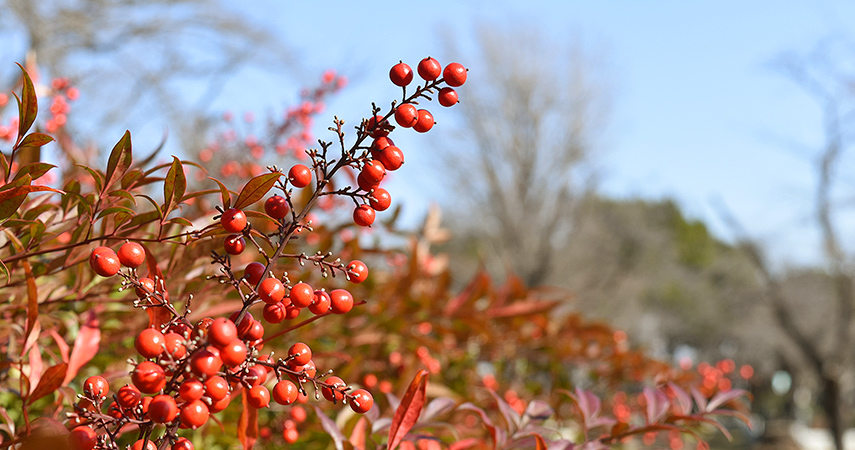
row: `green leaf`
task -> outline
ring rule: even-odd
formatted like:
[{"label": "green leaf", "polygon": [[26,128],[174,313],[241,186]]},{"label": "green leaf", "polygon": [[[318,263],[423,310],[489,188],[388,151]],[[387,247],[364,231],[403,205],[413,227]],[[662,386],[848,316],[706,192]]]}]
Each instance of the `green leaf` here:
[{"label": "green leaf", "polygon": [[165,217],[176,207],[184,195],[186,187],[186,180],[182,163],[177,157],[173,156],[173,161],[171,166],[164,181],[164,202],[161,216]]},{"label": "green leaf", "polygon": [[113,207],[107,208],[101,211],[98,215],[96,219],[100,219],[108,215],[120,213],[129,214],[133,215],[134,211],[130,208],[119,206],[115,206]]},{"label": "green leaf", "polygon": [[33,83],[28,73],[21,64],[16,63],[22,71],[23,79],[23,83],[22,96],[19,105],[19,126],[18,135],[19,139],[25,135],[35,121],[38,112],[37,97]]},{"label": "green leaf", "polygon": [[136,205],[136,200],[134,196],[129,192],[125,190],[119,189],[118,190],[114,190],[109,192],[107,195],[111,197],[116,197],[123,198],[127,199],[131,201]]},{"label": "green leaf", "polygon": [[229,209],[231,204],[231,197],[230,192],[222,182],[212,177],[207,177],[214,181],[218,184],[220,189],[222,202],[224,209]]},{"label": "green leaf", "polygon": [[257,176],[251,179],[244,187],[241,191],[234,205],[234,208],[242,209],[258,201],[266,195],[282,174],[277,172]]},{"label": "green leaf", "polygon": [[50,170],[57,166],[47,163],[37,162],[35,163],[31,163],[24,166],[19,169],[14,178],[14,179],[18,179],[24,175],[28,174],[31,175],[32,179],[38,179]]},{"label": "green leaf", "polygon": [[104,190],[108,189],[113,183],[121,179],[132,164],[132,148],[130,132],[126,130],[123,136],[113,148],[109,157],[104,186]]},{"label": "green leaf", "polygon": [[2,179],[4,180],[6,179],[6,175],[9,171],[9,163],[4,153],[0,151],[0,170],[2,170]]},{"label": "green leaf", "polygon": [[76,164],[74,165],[84,169],[92,176],[95,182],[96,186],[96,192],[102,192],[102,188],[104,180],[102,175],[97,171],[87,166],[80,164]]},{"label": "green leaf", "polygon": [[40,147],[54,141],[54,138],[48,135],[40,133],[31,133],[24,138],[19,145],[18,148],[29,147]]},{"label": "green leaf", "polygon": [[190,227],[194,224],[185,218],[181,217],[174,217],[165,222],[166,225],[170,225],[175,224]]},{"label": "green leaf", "polygon": [[122,178],[121,183],[122,189],[127,189],[134,185],[136,181],[137,181],[145,177],[142,171],[138,169],[134,169],[127,172]]}]

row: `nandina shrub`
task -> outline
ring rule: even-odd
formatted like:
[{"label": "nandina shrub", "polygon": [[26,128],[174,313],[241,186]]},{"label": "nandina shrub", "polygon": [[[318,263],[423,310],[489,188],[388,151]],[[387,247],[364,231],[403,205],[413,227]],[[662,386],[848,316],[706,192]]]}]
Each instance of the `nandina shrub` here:
[{"label": "nandina shrub", "polygon": [[[55,445],[77,448],[206,448],[301,442],[351,444],[360,448],[453,445],[457,448],[581,444],[593,449],[639,435],[656,438],[658,432],[692,433],[713,414],[740,414],[734,401],[742,392],[722,385],[705,391],[693,377],[627,348],[608,327],[571,318],[559,323],[549,314],[557,303],[535,295],[513,279],[498,289],[482,274],[460,294],[451,295],[448,272],[438,268],[425,246],[414,246],[408,256],[380,248],[366,248],[360,234],[386,220],[392,197],[381,185],[390,172],[402,168],[403,152],[390,140],[396,126],[426,132],[434,126],[433,115],[423,107],[438,90],[443,107],[457,103],[455,88],[465,83],[466,71],[457,63],[440,79],[436,60],[426,58],[417,70],[424,83],[411,90],[413,71],[401,62],[390,70],[390,80],[402,88],[402,98],[385,111],[375,106],[350,137],[342,120],[334,119],[333,140],[308,149],[307,127],[320,99],[344,83],[328,74],[307,103],[262,130],[227,132],[191,160],[158,161],[157,152],[135,160],[129,132],[112,148],[103,170],[82,155],[64,126],[73,87],[54,82],[51,117],[45,124],[69,163],[60,169],[39,160],[39,149],[53,138],[30,130],[36,123],[37,91],[24,70],[17,117],[2,131],[12,150],[0,157],[0,262],[5,279],[3,316],[12,326],[0,330],[4,358],[0,375],[1,439],[35,449]],[[302,156],[301,160],[262,169],[259,161],[272,150],[279,156]],[[571,424],[581,431],[570,437],[554,431]],[[604,396],[611,413],[602,413],[596,392]]]}]

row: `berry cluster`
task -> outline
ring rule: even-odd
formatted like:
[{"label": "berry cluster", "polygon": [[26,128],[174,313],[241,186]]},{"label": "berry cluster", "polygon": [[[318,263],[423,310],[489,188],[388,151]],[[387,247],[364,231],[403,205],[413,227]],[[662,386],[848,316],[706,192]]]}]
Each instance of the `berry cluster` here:
[{"label": "berry cluster", "polygon": [[[156,311],[150,327],[139,332],[134,345],[141,358],[130,373],[131,382],[111,395],[107,380],[97,375],[87,380],[71,418],[76,427],[68,439],[72,449],[114,449],[125,426],[131,424],[141,431],[133,449],[170,446],[174,449],[193,449],[193,443],[177,434],[180,429],[201,427],[212,414],[223,410],[239,394],[252,409],[268,408],[270,401],[289,406],[308,397],[307,384],[314,389],[315,397],[346,404],[357,413],[367,413],[375,401],[366,389],[356,389],[329,371],[318,371],[310,346],[300,341],[292,344],[283,358],[261,353],[265,343],[326,315],[348,313],[357,303],[349,291],[341,287],[329,290],[314,287],[307,281],[292,281],[279,264],[311,262],[324,277],[340,275],[353,284],[367,280],[369,267],[358,259],[343,264],[340,259],[330,260],[331,254],[285,253],[285,247],[302,233],[313,231],[309,211],[322,198],[350,198],[356,205],[352,219],[358,226],[372,226],[376,212],[388,209],[391,203],[389,192],[379,186],[388,172],[401,168],[404,156],[388,136],[395,128],[387,121],[393,114],[398,125],[425,133],[434,125],[433,116],[425,109],[415,109],[419,99],[426,99],[438,89],[440,104],[450,106],[457,102],[457,94],[452,88],[464,83],[467,71],[458,63],[449,64],[444,71],[436,60],[426,57],[417,68],[425,83],[408,97],[405,88],[412,80],[412,70],[401,62],[389,72],[393,83],[404,88],[404,98],[384,115],[375,105],[370,118],[359,123],[355,144],[346,149],[343,122],[336,117],[332,131],[337,133],[342,152],[334,158],[328,154],[333,142],[319,141],[321,148],[306,150],[312,165],[294,164],[286,174],[273,165],[269,173],[256,176],[244,186],[235,202],[220,182],[223,204],[214,223],[192,235],[201,240],[221,235],[223,253],[212,251],[212,263],[219,266],[219,275],[208,277],[230,286],[243,298],[242,306],[228,317],[207,317],[193,323],[189,318],[191,295],[182,314],[171,303],[163,277],[141,243],[125,242],[117,251],[102,245],[91,252],[89,263],[94,272],[103,277],[121,276],[124,290],[133,288],[137,298],[133,306]],[[266,337],[264,326],[248,309],[257,304],[262,305],[261,318],[272,325],[296,318],[307,308],[314,317]],[[263,259],[246,263],[240,276],[232,258],[244,255],[250,243]],[[357,171],[356,187],[335,188],[333,181],[335,173]],[[298,437],[296,427],[302,408],[293,410],[292,419],[282,434],[291,443]],[[247,209],[274,188],[282,192],[266,197],[262,212]],[[149,275],[141,277],[136,270],[145,264]],[[259,231],[272,224],[276,228],[271,234]],[[156,426],[165,426],[165,433],[155,436]]]}]

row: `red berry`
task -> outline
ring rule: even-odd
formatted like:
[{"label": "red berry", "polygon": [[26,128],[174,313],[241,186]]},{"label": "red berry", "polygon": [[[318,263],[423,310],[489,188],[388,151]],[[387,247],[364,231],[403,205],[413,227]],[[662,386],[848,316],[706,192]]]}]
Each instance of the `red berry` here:
[{"label": "red berry", "polygon": [[376,160],[372,160],[366,163],[361,172],[365,178],[365,180],[371,183],[378,183],[383,180],[386,174],[386,169],[380,161]]},{"label": "red berry", "polygon": [[146,445],[145,439],[138,439],[130,448],[130,450],[157,450],[157,447],[153,440],[149,440]]},{"label": "red berry", "polygon": [[312,303],[307,308],[314,314],[319,315],[324,314],[329,311],[331,303],[330,295],[324,291],[320,290],[315,290]]},{"label": "red berry", "polygon": [[354,222],[358,225],[365,227],[369,226],[374,223],[375,217],[375,211],[368,205],[363,204],[358,206],[354,211],[353,216]]},{"label": "red berry", "polygon": [[394,171],[400,168],[404,162],[404,156],[402,151],[397,146],[388,146],[378,154],[378,159],[388,171]]},{"label": "red berry", "polygon": [[368,268],[366,264],[359,260],[354,260],[349,263],[346,267],[347,274],[350,281],[354,283],[361,283],[367,278],[368,274]]},{"label": "red berry", "polygon": [[231,398],[228,395],[223,398],[218,400],[215,400],[209,408],[209,413],[216,413],[221,411],[228,407]]},{"label": "red berry", "polygon": [[298,393],[298,389],[294,383],[288,380],[282,380],[275,385],[271,393],[273,400],[282,405],[288,405],[292,404],[296,401]]},{"label": "red berry", "polygon": [[[237,318],[240,311],[236,311],[229,316],[229,320],[235,323],[237,328],[238,333],[238,337],[242,338],[250,329],[255,321],[253,317],[249,311],[245,312],[243,319],[237,322]],[[284,294],[284,286],[283,288],[283,296]]]},{"label": "red berry", "polygon": [[164,343],[167,354],[171,355],[175,359],[183,358],[186,354],[185,338],[179,334],[174,332],[170,332],[165,335]]},{"label": "red berry", "polygon": [[220,316],[219,318],[215,319],[208,329],[208,341],[218,348],[221,348],[231,343],[231,342],[238,337],[237,328],[231,320]]},{"label": "red berry", "polygon": [[179,412],[175,399],[171,396],[167,395],[156,395],[148,406],[148,416],[154,423],[168,423],[175,419]]},{"label": "red berry", "polygon": [[244,277],[250,285],[255,286],[261,281],[264,271],[265,265],[258,262],[252,262],[245,267],[244,273]]},{"label": "red berry", "polygon": [[288,181],[294,186],[298,188],[303,188],[309,185],[312,178],[310,169],[306,166],[302,164],[295,164],[289,171],[288,177]]},{"label": "red berry", "polygon": [[289,374],[289,377],[296,382],[300,380],[306,380],[315,377],[317,373],[317,369],[315,364],[313,360],[310,361],[303,365],[298,365],[291,361],[288,362],[287,367],[293,371],[298,373],[298,375],[293,374]]},{"label": "red berry", "polygon": [[119,271],[120,267],[120,262],[118,257],[114,251],[108,247],[98,247],[91,252],[89,260],[90,267],[99,275],[105,277],[115,276]]},{"label": "red berry", "polygon": [[330,292],[331,304],[331,311],[335,314],[343,314],[348,312],[352,309],[354,302],[352,295],[347,290],[341,289],[336,289]]},{"label": "red berry", "polygon": [[125,385],[118,390],[116,395],[118,404],[125,408],[132,408],[138,404],[141,398],[141,394],[139,390],[135,387],[131,385]]},{"label": "red berry", "polygon": [[413,79],[413,72],[411,68],[406,63],[400,62],[390,69],[390,78],[393,83],[394,84],[402,87],[408,85]]},{"label": "red berry", "polygon": [[290,417],[294,422],[299,423],[305,422],[307,416],[306,409],[301,406],[297,405],[292,407],[289,413]]},{"label": "red berry", "polygon": [[286,308],[286,318],[287,320],[291,320],[299,316],[301,310],[302,309],[294,305],[288,305]]},{"label": "red berry", "polygon": [[271,304],[280,302],[285,297],[285,288],[281,281],[275,278],[266,278],[261,284],[258,290],[259,298],[266,303]]},{"label": "red berry", "polygon": [[382,136],[375,139],[372,144],[370,148],[371,155],[376,158],[376,155],[385,148],[389,146],[394,144],[392,140],[386,136]]},{"label": "red berry", "polygon": [[84,393],[89,397],[106,397],[109,391],[109,384],[105,378],[99,375],[95,375],[85,379],[83,386]]},{"label": "red berry", "polygon": [[130,268],[137,268],[145,262],[145,249],[141,244],[134,242],[127,242],[120,247],[118,254],[119,261],[123,265]]},{"label": "red berry", "polygon": [[440,76],[442,72],[442,68],[440,64],[437,60],[430,57],[428,57],[419,62],[417,69],[418,73],[424,80],[428,81],[432,81],[436,79]]},{"label": "red berry", "polygon": [[144,277],[146,278],[140,278],[139,282],[142,287],[135,287],[135,293],[139,298],[144,298],[148,295],[151,295],[155,293],[155,282],[150,278]]},{"label": "red berry", "polygon": [[159,365],[150,361],[144,361],[137,365],[132,375],[132,382],[141,392],[151,394],[160,391],[166,385],[166,377],[163,368]]},{"label": "red berry", "polygon": [[237,255],[243,252],[246,246],[245,240],[242,235],[238,234],[232,234],[224,238],[224,248],[226,252],[232,255]]},{"label": "red berry", "polygon": [[456,63],[451,63],[446,66],[443,72],[444,81],[451,87],[459,87],[465,83],[467,76],[467,69],[460,64],[455,62]]},{"label": "red berry", "polygon": [[278,195],[274,195],[266,200],[264,207],[266,214],[275,219],[281,219],[286,217],[289,211],[289,207],[287,202],[285,198]]},{"label": "red berry", "polygon": [[135,341],[135,348],[139,354],[146,358],[155,358],[159,356],[163,353],[165,344],[165,337],[162,332],[154,328],[146,328],[139,333]]},{"label": "red berry", "polygon": [[[264,328],[260,321],[256,321],[254,320],[252,325],[243,338],[248,341],[255,341],[261,339],[264,333]],[[254,343],[250,342],[250,346]]]},{"label": "red berry", "polygon": [[217,375],[208,378],[204,383],[205,389],[205,394],[213,400],[217,401],[228,397],[229,391],[229,386],[225,379]]},{"label": "red berry", "polygon": [[82,425],[74,428],[69,434],[67,438],[67,442],[71,450],[92,450],[95,446],[97,442],[97,436],[94,430],[89,425]]},{"label": "red berry", "polygon": [[205,392],[205,387],[203,383],[196,379],[186,379],[180,386],[178,392],[180,398],[185,401],[191,401],[201,399]]},{"label": "red berry", "polygon": [[194,446],[191,441],[184,437],[179,437],[173,444],[170,448],[170,450],[194,450]]},{"label": "red berry", "polygon": [[373,199],[369,199],[369,205],[377,211],[385,211],[390,206],[391,202],[391,197],[387,190],[380,188],[376,188],[372,194]]},{"label": "red berry", "polygon": [[325,381],[327,385],[321,387],[321,391],[323,395],[327,400],[335,403],[343,400],[345,395],[339,390],[347,386],[342,379],[333,375]]},{"label": "red berry", "polygon": [[265,408],[269,406],[270,398],[270,394],[268,389],[264,386],[259,385],[257,386],[252,386],[247,393],[247,402],[253,407],[257,409]]},{"label": "red berry", "polygon": [[367,390],[363,389],[358,389],[354,391],[350,400],[350,406],[353,411],[359,414],[364,414],[370,410],[374,402],[373,397]]},{"label": "red berry", "polygon": [[379,186],[379,182],[373,182],[369,181],[364,173],[361,170],[357,177],[357,184],[359,188],[369,193],[372,189],[377,189]]},{"label": "red berry", "polygon": [[292,304],[302,308],[309,306],[312,302],[314,298],[314,290],[308,283],[297,283],[291,290],[289,296]]},{"label": "red berry", "polygon": [[418,132],[423,133],[429,131],[433,127],[434,123],[434,119],[430,112],[426,110],[422,109],[418,111],[418,122],[414,125],[413,129]]},{"label": "red berry", "polygon": [[239,233],[243,231],[247,225],[247,216],[241,209],[232,208],[225,211],[222,215],[220,221],[224,229],[230,233]]},{"label": "red berry", "polygon": [[297,429],[293,427],[283,429],[283,438],[287,443],[292,444],[297,441],[299,437],[299,433]]},{"label": "red berry", "polygon": [[235,338],[231,343],[222,348],[220,356],[224,364],[229,367],[236,366],[244,362],[247,355],[247,348],[243,341],[237,338]]},{"label": "red berry", "polygon": [[197,376],[204,377],[212,376],[218,373],[223,363],[219,355],[214,353],[212,347],[208,347],[195,353],[190,361],[190,367]]},{"label": "red berry", "polygon": [[265,305],[262,312],[264,320],[270,323],[277,324],[282,322],[285,318],[286,314],[285,310],[285,306],[280,301],[279,303],[269,304]]},{"label": "red berry", "polygon": [[389,135],[388,122],[383,119],[383,116],[376,115],[371,118],[369,118],[367,123],[366,130],[371,137],[377,138]]},{"label": "red berry", "polygon": [[438,96],[438,100],[441,105],[445,107],[450,107],[458,103],[459,101],[457,92],[453,88],[445,87],[439,90]]},{"label": "red berry", "polygon": [[245,380],[252,386],[257,386],[261,385],[266,381],[268,374],[266,367],[260,364],[256,364],[248,368],[246,374]]},{"label": "red berry", "polygon": [[289,355],[292,359],[293,363],[301,366],[307,364],[311,360],[312,356],[312,352],[308,345],[302,342],[298,342],[289,347]]},{"label": "red berry", "polygon": [[195,429],[203,425],[208,420],[209,412],[207,405],[202,400],[196,400],[191,402],[190,402],[181,407],[180,414],[180,420],[181,424],[189,428]]},{"label": "red berry", "polygon": [[414,126],[418,119],[418,113],[416,107],[408,102],[397,107],[395,111],[395,119],[398,124],[399,125],[405,128],[410,128]]}]

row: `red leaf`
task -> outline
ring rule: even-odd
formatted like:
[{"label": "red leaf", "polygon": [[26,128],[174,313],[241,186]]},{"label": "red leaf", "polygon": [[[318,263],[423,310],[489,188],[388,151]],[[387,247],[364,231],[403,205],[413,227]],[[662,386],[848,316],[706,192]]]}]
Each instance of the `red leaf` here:
[{"label": "red leaf", "polygon": [[470,438],[452,443],[448,448],[451,450],[462,450],[470,448],[475,446],[482,442],[478,439],[474,438]]},{"label": "red leaf", "polygon": [[480,270],[473,278],[460,294],[449,300],[444,310],[445,316],[449,317],[453,315],[455,311],[466,303],[477,299],[486,294],[489,288],[490,282],[490,277],[485,271]]},{"label": "red leaf", "polygon": [[114,147],[111,152],[109,157],[105,180],[102,191],[106,192],[112,184],[121,179],[132,164],[132,149],[130,132],[126,130],[123,136]]},{"label": "red leaf", "polygon": [[394,450],[398,445],[417,420],[425,403],[426,395],[426,387],[429,371],[422,369],[416,374],[395,413],[393,419],[389,432],[388,445],[388,450]]},{"label": "red leaf", "polygon": [[657,422],[667,411],[670,406],[670,402],[667,396],[659,390],[648,386],[643,388],[643,394],[646,400],[646,411],[648,424]]},{"label": "red leaf", "polygon": [[235,201],[234,208],[241,209],[256,202],[266,195],[282,174],[277,172],[259,175],[251,179],[243,188],[239,194],[237,200]]},{"label": "red leaf", "polygon": [[87,316],[85,324],[81,327],[75,340],[71,355],[69,359],[68,368],[62,383],[63,386],[67,385],[76,375],[81,367],[93,358],[98,351],[100,340],[100,335],[99,322],[94,311],[89,310]]},{"label": "red leaf", "polygon": [[[28,361],[30,368],[30,375],[29,377],[32,383],[38,384],[44,371],[43,362],[41,356],[41,351],[37,343],[30,348],[28,355]],[[31,386],[32,389],[35,386]]]},{"label": "red leaf", "polygon": [[741,396],[747,396],[748,394],[745,390],[737,389],[734,389],[726,391],[722,391],[718,393],[711,399],[706,407],[704,412],[714,411],[717,407],[729,401],[737,398]]},{"label": "red leaf", "polygon": [[52,327],[48,332],[51,334],[60,350],[61,358],[62,356],[62,361],[67,363],[69,360],[69,346],[65,341]]},{"label": "red leaf", "polygon": [[515,317],[541,313],[549,310],[555,307],[559,303],[554,301],[546,301],[531,299],[514,302],[514,303],[504,306],[491,308],[487,310],[487,315],[492,318]]},{"label": "red leaf", "polygon": [[0,202],[3,202],[14,197],[30,194],[29,193],[42,191],[53,192],[64,194],[63,191],[45,186],[31,185],[24,185],[1,191],[0,192]]},{"label": "red leaf", "polygon": [[467,402],[458,406],[457,410],[469,410],[478,414],[481,418],[483,423],[490,433],[495,447],[503,445],[506,439],[505,431],[496,427],[492,422],[486,412],[481,408],[469,402]]},{"label": "red leaf", "polygon": [[19,124],[18,135],[19,139],[25,135],[32,125],[35,120],[38,111],[37,98],[32,80],[24,67],[19,64],[18,65],[22,71],[23,83],[22,96],[19,105]]},{"label": "red leaf", "polygon": [[317,405],[312,405],[317,415],[321,422],[321,424],[326,433],[333,439],[336,450],[343,450],[344,448],[345,437],[334,420],[330,419]]},{"label": "red leaf", "polygon": [[243,446],[244,450],[251,450],[258,438],[258,410],[249,405],[247,399],[248,392],[245,388],[241,394],[242,410],[239,418],[238,429],[238,437]]},{"label": "red leaf", "polygon": [[536,450],[547,450],[547,448],[546,444],[541,436],[537,434],[533,434],[534,437],[536,441]]},{"label": "red leaf", "polygon": [[63,381],[67,374],[68,364],[63,362],[51,367],[46,370],[32,394],[29,398],[28,403],[32,403],[36,400],[48,394],[57,390],[63,383]]},{"label": "red leaf", "polygon": [[366,418],[363,415],[355,424],[350,437],[348,441],[353,445],[356,450],[365,450],[366,434],[367,425],[368,423]]},{"label": "red leaf", "polygon": [[[155,258],[145,245],[143,245],[146,255],[146,267],[148,271],[148,277],[156,281],[155,289],[161,296],[164,300],[169,297],[165,287],[163,273],[159,267]],[[162,307],[154,307],[152,308],[147,308],[146,311],[149,317],[149,327],[158,327],[172,319],[169,311]],[[153,303],[157,302],[156,297],[150,297],[149,302]]]}]

